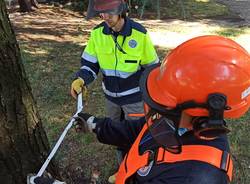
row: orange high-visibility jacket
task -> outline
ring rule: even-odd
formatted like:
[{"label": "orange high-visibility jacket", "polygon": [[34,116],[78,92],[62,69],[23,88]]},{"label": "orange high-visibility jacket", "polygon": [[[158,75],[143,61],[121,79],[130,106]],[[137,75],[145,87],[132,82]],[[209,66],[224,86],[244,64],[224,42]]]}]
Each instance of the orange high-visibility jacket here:
[{"label": "orange high-visibility jacket", "polygon": [[[190,160],[194,160],[204,162],[212,165],[220,169],[224,170],[227,174],[230,181],[232,180],[233,164],[232,160],[229,153],[216,148],[211,146],[203,145],[183,145],[181,154],[174,154],[167,151],[162,148],[158,149],[155,162],[156,164],[165,163],[171,163]],[[125,184],[127,179],[133,175],[141,168],[149,164],[150,156],[151,152],[146,152],[140,156],[139,151],[139,145],[142,138],[144,134],[148,129],[148,125],[146,123],[126,156],[121,164],[116,177],[116,184]]]}]

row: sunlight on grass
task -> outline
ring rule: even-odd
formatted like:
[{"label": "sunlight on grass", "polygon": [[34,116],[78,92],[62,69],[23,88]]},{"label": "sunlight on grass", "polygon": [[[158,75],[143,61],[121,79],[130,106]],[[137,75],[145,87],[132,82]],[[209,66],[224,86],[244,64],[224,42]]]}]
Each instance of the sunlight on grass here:
[{"label": "sunlight on grass", "polygon": [[44,55],[49,53],[45,50],[38,50],[32,51],[28,50],[24,50],[26,53],[40,55]]},{"label": "sunlight on grass", "polygon": [[[152,40],[154,44],[161,47],[170,48],[174,48],[180,44],[187,40],[198,36],[207,35],[218,35],[230,38],[234,40],[240,44],[247,50],[250,52],[250,41],[249,43],[250,28],[245,26],[246,27],[229,27],[227,26],[225,27],[214,24],[205,24],[201,22],[188,22],[174,21],[168,24],[170,25],[164,29],[165,28],[160,25],[152,28],[149,28],[150,32],[149,33]],[[171,26],[173,25],[174,29]],[[160,29],[159,31],[157,30]]]},{"label": "sunlight on grass", "polygon": [[214,34],[230,38],[234,40],[240,44],[242,46],[249,52],[250,52],[250,27],[245,26],[243,27],[222,27],[214,31]]},{"label": "sunlight on grass", "polygon": [[207,3],[211,0],[194,0],[197,2],[202,2]]},{"label": "sunlight on grass", "polygon": [[[33,94],[37,102],[39,112],[49,139],[51,145],[53,145],[61,134],[69,120],[76,110],[76,102],[69,94],[70,87],[74,72],[79,69],[81,53],[88,39],[90,29],[99,21],[91,22],[83,21],[83,18],[68,17],[62,20],[62,15],[54,12],[60,11],[46,8],[46,12],[41,13],[40,19],[38,15],[29,16],[25,15],[18,19],[18,26],[31,29],[32,30],[24,29],[18,36],[22,53],[23,61],[27,75],[31,84]],[[211,34],[220,35],[234,39],[250,51],[250,43],[249,39],[250,31],[250,27],[225,26],[203,18],[226,16],[228,15],[228,9],[223,5],[216,4],[215,1],[201,0],[188,0],[184,1],[187,19],[188,21],[177,20],[177,18],[183,18],[180,6],[176,1],[172,4],[162,7],[162,16],[166,18],[172,17],[176,19],[168,20],[154,20],[139,21],[147,28],[154,43],[159,57],[162,60],[170,50],[185,41],[196,36]],[[77,134],[72,128],[69,132],[56,156],[62,170],[73,173],[75,168],[83,168],[85,177],[90,178],[93,168],[98,167],[101,172],[101,180],[106,181],[109,175],[115,173],[116,165],[115,148],[98,143],[94,134]],[[233,154],[237,160],[235,161],[236,173],[236,180],[234,183],[248,184],[250,173],[249,167],[250,159],[249,153],[250,148],[249,146],[250,114],[248,114],[237,121],[230,121],[229,125],[232,130],[229,136]],[[97,116],[104,116],[105,112],[104,105],[104,96],[101,87],[101,74],[99,74],[99,78],[88,87],[89,96],[84,106],[84,111]],[[40,34],[36,34],[35,25],[31,24],[33,19],[44,20],[50,19],[52,21],[45,21],[48,27],[47,31]],[[41,31],[41,24],[37,21],[39,29]],[[63,27],[59,26],[63,22]],[[54,28],[58,23],[58,27]],[[34,27],[34,31],[30,28]],[[75,183],[71,181],[68,183]]]}]

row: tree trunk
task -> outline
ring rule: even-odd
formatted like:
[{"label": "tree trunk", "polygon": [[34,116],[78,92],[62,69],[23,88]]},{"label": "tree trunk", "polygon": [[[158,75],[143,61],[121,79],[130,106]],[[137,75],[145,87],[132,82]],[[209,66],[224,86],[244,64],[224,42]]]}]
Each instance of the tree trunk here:
[{"label": "tree trunk", "polygon": [[19,6],[20,11],[23,12],[31,12],[32,10],[31,5],[31,1],[27,0],[18,0]]},{"label": "tree trunk", "polygon": [[[7,184],[22,184],[26,183],[26,177],[28,173],[37,173],[48,154],[49,144],[39,116],[37,110],[31,91],[30,85],[26,77],[21,59],[20,50],[13,30],[11,26],[10,21],[6,12],[6,8],[4,0],[0,0],[0,183]],[[55,168],[51,164],[50,171],[53,175],[58,176]]]},{"label": "tree trunk", "polygon": [[36,7],[34,8],[39,8],[37,0],[30,0],[31,6]]},{"label": "tree trunk", "polygon": [[157,0],[156,7],[157,15],[157,19],[160,19],[161,18],[160,7],[161,9],[161,4],[160,0]]}]

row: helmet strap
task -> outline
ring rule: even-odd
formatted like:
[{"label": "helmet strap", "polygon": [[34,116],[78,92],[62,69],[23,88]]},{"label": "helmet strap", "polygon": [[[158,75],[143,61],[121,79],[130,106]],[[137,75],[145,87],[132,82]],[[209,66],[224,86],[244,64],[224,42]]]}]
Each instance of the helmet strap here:
[{"label": "helmet strap", "polygon": [[178,134],[178,124],[177,124],[169,118],[166,117],[159,114],[154,110],[150,109],[146,116],[149,131],[153,139],[158,146],[163,148],[169,152],[177,154],[181,152],[181,147],[182,143],[181,142],[180,137]]},{"label": "helmet strap", "polygon": [[209,113],[209,115],[205,117],[194,117],[192,121],[194,133],[198,138],[203,139],[213,139],[219,136],[220,135],[230,132],[228,128],[224,119],[224,112],[225,110],[229,110],[230,108],[227,104],[227,99],[225,95],[220,93],[211,93],[213,94],[209,94],[206,103],[198,103],[192,100],[177,105],[174,109],[166,110],[166,107],[165,110],[166,111],[159,113],[163,116],[173,121],[177,130],[178,130],[180,121],[180,118],[183,111],[188,109],[195,108],[200,108],[207,109]]}]

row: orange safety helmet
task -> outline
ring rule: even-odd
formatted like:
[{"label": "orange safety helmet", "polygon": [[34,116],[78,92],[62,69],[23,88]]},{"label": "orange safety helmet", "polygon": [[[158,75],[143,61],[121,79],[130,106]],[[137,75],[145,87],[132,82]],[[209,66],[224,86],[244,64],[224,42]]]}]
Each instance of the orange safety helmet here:
[{"label": "orange safety helmet", "polygon": [[[236,118],[241,116],[249,109],[250,103],[250,56],[248,52],[238,44],[232,40],[219,36],[214,36],[202,36],[194,38],[185,42],[170,52],[160,65],[153,67],[144,73],[144,75],[141,81],[141,90],[143,94],[144,101],[152,108],[159,112],[165,112],[175,108],[184,104],[189,101],[193,101],[200,104],[206,103],[207,99],[210,94],[217,93],[225,95],[227,101],[224,113],[224,117],[229,118]],[[208,109],[197,106],[188,105],[191,107],[182,108],[186,113],[192,116],[209,116]]]}]

